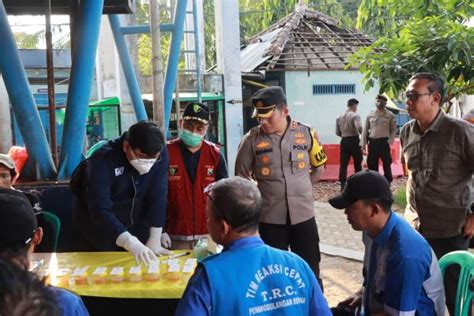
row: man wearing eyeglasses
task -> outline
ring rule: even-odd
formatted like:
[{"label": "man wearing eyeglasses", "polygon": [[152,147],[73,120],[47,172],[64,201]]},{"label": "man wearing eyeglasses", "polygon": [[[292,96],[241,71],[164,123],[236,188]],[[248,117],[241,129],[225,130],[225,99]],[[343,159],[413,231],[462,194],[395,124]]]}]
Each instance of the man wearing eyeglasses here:
[{"label": "man wearing eyeglasses", "polygon": [[[0,232],[0,257],[6,258],[18,265],[21,269],[28,270],[34,249],[40,244],[43,236],[43,232],[42,228],[38,226],[34,211],[29,201],[25,195],[18,191],[4,188],[0,188],[0,221],[2,225]],[[54,296],[62,315],[67,316],[87,316],[89,314],[80,297],[71,292],[55,287],[48,287],[48,291]],[[18,314],[24,315],[26,313],[18,312]]]},{"label": "man wearing eyeglasses", "polygon": [[170,252],[161,246],[161,236],[166,217],[168,156],[163,135],[158,126],[151,122],[141,121],[131,126],[128,131],[118,139],[110,141],[102,147],[77,167],[71,179],[71,189],[76,196],[73,214],[73,232],[77,251],[115,251],[123,248],[132,253],[138,262],[149,263],[157,259],[155,255],[167,254]]},{"label": "man wearing eyeglasses", "polygon": [[254,114],[260,125],[253,128],[244,136],[239,147],[236,159],[235,174],[244,178],[256,180],[263,199],[262,212],[259,232],[264,242],[273,247],[285,250],[289,249],[302,257],[310,266],[318,279],[320,256],[318,231],[314,215],[314,201],[312,193],[312,185],[317,183],[327,158],[314,130],[310,127],[297,121],[292,120],[290,116],[285,95],[281,87],[268,87],[257,91],[252,98],[252,102],[255,108]]},{"label": "man wearing eyeglasses", "polygon": [[224,246],[222,253],[206,258],[200,262],[185,291],[176,311],[177,316],[191,315],[195,316],[208,315],[256,315],[261,313],[265,315],[300,315],[329,316],[331,313],[315,277],[309,266],[297,255],[267,246],[263,242],[258,233],[258,229],[261,212],[262,198],[258,188],[254,182],[240,177],[233,177],[216,182],[206,189],[208,199],[206,209],[208,219],[207,224],[210,235],[215,242]]},{"label": "man wearing eyeglasses", "polygon": [[[403,126],[400,136],[402,151],[402,160],[408,173],[407,192],[407,207],[404,215],[419,231],[428,241],[438,258],[449,252],[457,250],[466,250],[469,244],[469,240],[474,234],[474,215],[469,211],[470,197],[472,190],[472,175],[474,171],[474,126],[464,121],[453,118],[445,114],[440,107],[443,103],[444,91],[444,82],[437,76],[430,73],[419,73],[411,77],[406,92],[407,112],[414,119]],[[454,299],[456,291],[457,273],[448,270],[445,281],[448,308],[452,314],[454,306]]]},{"label": "man wearing eyeglasses", "polygon": [[162,236],[162,244],[166,247],[174,249],[193,249],[197,240],[206,238],[208,233],[206,223],[207,219],[205,209],[207,200],[202,190],[209,184],[228,176],[226,162],[219,148],[214,144],[204,139],[209,126],[210,117],[209,108],[202,103],[194,102],[187,105],[179,122],[179,138],[168,143],[167,147],[169,154],[168,195],[168,201],[166,231]]},{"label": "man wearing eyeglasses", "polygon": [[383,95],[377,95],[376,100],[376,110],[372,111],[367,117],[363,131],[361,143],[361,147],[365,148],[368,143],[367,165],[369,170],[379,171],[379,160],[382,160],[384,173],[384,177],[391,183],[393,179],[391,168],[392,160],[390,150],[390,145],[393,144],[396,134],[397,128],[394,114],[386,109],[387,98]]}]

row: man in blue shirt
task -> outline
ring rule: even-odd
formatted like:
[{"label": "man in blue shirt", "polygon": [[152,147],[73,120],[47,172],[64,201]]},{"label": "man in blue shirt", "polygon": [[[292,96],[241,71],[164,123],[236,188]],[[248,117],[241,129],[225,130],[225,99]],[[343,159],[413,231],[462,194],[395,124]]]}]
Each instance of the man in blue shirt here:
[{"label": "man in blue shirt", "polygon": [[364,281],[363,288],[353,296],[339,304],[335,311],[337,315],[353,315],[355,309],[359,307],[365,316],[382,315],[445,315],[445,301],[443,281],[436,257],[426,240],[405,221],[391,210],[393,200],[389,182],[377,172],[368,170],[359,172],[350,177],[342,194],[329,200],[330,205],[338,209],[345,209],[348,221],[355,230],[363,232],[365,248],[364,269]]},{"label": "man in blue shirt", "polygon": [[224,246],[223,253],[201,260],[195,273],[189,282],[182,299],[178,306],[176,315],[285,315],[331,315],[329,308],[313,273],[309,266],[297,255],[265,245],[258,234],[258,225],[260,217],[262,199],[259,191],[254,182],[238,177],[217,181],[205,189],[208,198],[206,208],[209,233],[215,242]]},{"label": "man in blue shirt", "polygon": [[[41,243],[43,232],[41,227],[38,227],[34,211],[28,199],[20,192],[8,189],[0,189],[0,221],[2,225],[0,232],[0,256],[8,259],[16,263],[24,270],[28,270],[32,254],[35,246]],[[63,289],[52,287],[47,288],[54,297],[60,309],[61,315],[66,316],[87,316],[89,314],[80,297],[73,293]]]}]

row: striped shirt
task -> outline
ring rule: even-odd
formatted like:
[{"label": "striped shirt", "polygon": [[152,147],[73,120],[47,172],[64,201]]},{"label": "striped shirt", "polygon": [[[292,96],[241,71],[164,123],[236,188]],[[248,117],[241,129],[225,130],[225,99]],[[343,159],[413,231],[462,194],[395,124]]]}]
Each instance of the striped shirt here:
[{"label": "striped shirt", "polygon": [[470,203],[472,188],[472,175],[474,171],[474,126],[464,121],[450,117],[440,110],[439,114],[429,128],[423,133],[414,119],[403,126],[400,137],[402,149],[402,162],[406,164],[408,170],[406,219],[419,226],[420,231],[426,238],[445,238],[460,235]]},{"label": "striped shirt", "polygon": [[436,256],[425,239],[418,233],[404,220],[392,212],[382,231],[372,240],[364,233],[364,244],[366,248],[364,262],[364,285],[362,307],[366,315],[371,315],[383,312],[393,315],[423,315],[429,316],[445,314],[445,296],[442,276]]}]

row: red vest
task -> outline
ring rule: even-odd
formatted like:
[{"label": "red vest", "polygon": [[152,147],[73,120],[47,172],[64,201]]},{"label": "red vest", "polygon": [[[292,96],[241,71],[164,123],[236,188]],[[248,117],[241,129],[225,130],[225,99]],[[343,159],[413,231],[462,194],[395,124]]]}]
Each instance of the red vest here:
[{"label": "red vest", "polygon": [[207,225],[206,207],[207,197],[203,192],[204,188],[211,183],[215,182],[219,159],[219,148],[214,144],[204,140],[200,149],[201,152],[196,172],[194,184],[191,182],[182,158],[180,147],[180,140],[178,139],[168,143],[169,161],[168,190],[167,222],[166,227],[166,232],[171,235],[182,237],[189,236],[188,240],[194,236],[208,234]]}]

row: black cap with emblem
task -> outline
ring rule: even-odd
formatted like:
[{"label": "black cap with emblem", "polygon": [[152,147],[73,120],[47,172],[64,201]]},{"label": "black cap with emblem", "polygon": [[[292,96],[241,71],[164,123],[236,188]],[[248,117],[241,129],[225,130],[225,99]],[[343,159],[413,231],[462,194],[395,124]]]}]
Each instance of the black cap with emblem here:
[{"label": "black cap with emblem", "polygon": [[197,102],[190,102],[186,107],[183,113],[183,120],[195,120],[200,122],[204,124],[209,124],[209,108],[205,105],[201,103]]},{"label": "black cap with emblem", "polygon": [[282,104],[286,105],[286,97],[282,87],[274,86],[261,89],[255,92],[252,98],[252,104],[254,105],[255,109],[252,117],[257,118],[268,118],[272,115],[275,108]]}]

